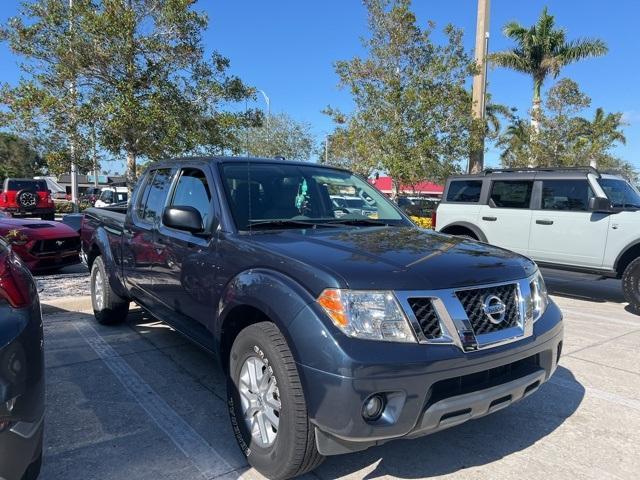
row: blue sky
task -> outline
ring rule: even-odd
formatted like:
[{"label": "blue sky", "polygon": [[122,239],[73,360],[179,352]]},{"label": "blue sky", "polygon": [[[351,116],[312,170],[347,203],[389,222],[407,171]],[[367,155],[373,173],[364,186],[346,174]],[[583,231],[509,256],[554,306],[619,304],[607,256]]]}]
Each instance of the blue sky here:
[{"label": "blue sky", "polygon": [[[200,0],[196,7],[209,13],[210,25],[203,39],[208,50],[216,50],[231,59],[231,70],[249,84],[264,90],[270,96],[272,112],[287,112],[298,120],[308,122],[319,138],[332,130],[331,121],[320,112],[327,104],[349,112],[352,104],[349,93],[336,87],[338,80],[332,65],[334,61],[364,54],[359,38],[367,35],[365,10],[360,0]],[[623,111],[628,125],[625,129],[628,144],[617,149],[617,154],[640,169],[640,97],[637,85],[640,78],[640,42],[636,23],[640,17],[640,2],[636,0],[557,0],[539,1],[491,0],[490,51],[505,49],[510,45],[501,32],[502,26],[512,19],[527,25],[534,23],[543,7],[547,5],[559,25],[566,29],[569,39],[581,37],[598,37],[606,41],[611,52],[605,57],[590,59],[566,68],[560,76],[575,79],[593,100],[592,109],[601,106],[607,111]],[[414,0],[413,8],[421,25],[433,19],[439,27],[451,23],[463,29],[468,50],[474,47],[476,0]],[[527,76],[501,69],[492,69],[489,73],[489,89],[495,101],[516,107],[523,116],[529,107],[531,99],[531,81]],[[0,80],[14,83],[19,77],[17,62],[5,45],[0,45]],[[17,13],[19,0],[2,0],[0,20],[4,21]],[[497,152],[491,150],[485,159],[488,165],[497,165]],[[260,98],[255,105],[264,108],[264,103]],[[552,79],[544,87],[552,86]]]}]

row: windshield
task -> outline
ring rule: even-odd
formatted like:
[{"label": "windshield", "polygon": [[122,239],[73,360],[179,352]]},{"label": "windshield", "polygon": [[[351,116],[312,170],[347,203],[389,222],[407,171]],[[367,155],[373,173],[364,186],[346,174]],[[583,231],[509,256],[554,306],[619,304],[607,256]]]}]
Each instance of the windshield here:
[{"label": "windshield", "polygon": [[609,199],[615,208],[623,208],[627,207],[634,208],[640,208],[640,194],[636,188],[626,181],[621,179],[601,178],[597,180]]},{"label": "windshield", "polygon": [[[250,225],[263,226],[270,221],[279,222],[284,229],[288,226],[301,228],[302,222],[318,225],[342,222],[361,226],[387,224],[392,225],[411,225],[393,206],[387,199],[364,180],[348,172],[312,166],[262,163],[240,163],[236,162],[222,164],[221,171],[227,197],[234,219],[239,230],[248,230]],[[347,206],[346,198],[355,200],[361,210],[354,210]]]}]

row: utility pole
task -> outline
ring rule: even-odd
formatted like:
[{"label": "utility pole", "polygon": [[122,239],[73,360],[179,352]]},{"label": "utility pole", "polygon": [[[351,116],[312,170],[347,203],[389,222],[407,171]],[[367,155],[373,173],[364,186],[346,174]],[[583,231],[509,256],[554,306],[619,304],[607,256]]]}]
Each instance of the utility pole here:
[{"label": "utility pole", "polygon": [[473,119],[482,125],[482,130],[473,130],[472,137],[474,140],[474,148],[470,155],[469,168],[469,173],[477,173],[483,170],[484,164],[484,124],[486,108],[487,57],[488,50],[489,32],[490,0],[478,0],[477,22],[475,52],[475,61],[479,72],[474,76],[473,81],[472,99],[473,103],[472,110]]},{"label": "utility pole", "polygon": [[[71,177],[71,200],[75,212],[79,210],[78,191],[78,184],[76,160],[75,141],[75,131],[72,134],[72,138],[70,140],[69,149],[71,160],[71,169],[70,173]],[[75,113],[74,109],[76,108],[75,101],[75,91],[76,87],[74,78],[70,86],[70,92],[74,102],[72,109],[74,120],[74,130],[75,130]],[[72,12],[73,6],[73,0],[69,0],[69,29],[71,34],[73,27],[73,16]]]},{"label": "utility pole", "polygon": [[325,164],[328,164],[329,148],[329,134],[326,134],[325,139]]},{"label": "utility pole", "polygon": [[266,125],[267,131],[267,137],[270,142],[271,137],[270,130],[270,99],[264,90],[259,89],[256,91],[260,92],[263,97],[267,107]]}]

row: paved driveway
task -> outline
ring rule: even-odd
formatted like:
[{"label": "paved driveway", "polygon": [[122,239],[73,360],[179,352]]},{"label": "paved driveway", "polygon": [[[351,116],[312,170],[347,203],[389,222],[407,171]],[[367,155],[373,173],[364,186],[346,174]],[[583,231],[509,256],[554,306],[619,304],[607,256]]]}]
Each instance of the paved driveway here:
[{"label": "paved driveway", "polygon": [[[45,324],[47,375],[47,415],[43,479],[150,479],[257,478],[261,477],[247,467],[235,444],[228,421],[224,397],[225,382],[213,359],[174,331],[135,309],[124,325],[106,328],[95,324],[85,297],[53,302],[46,307]],[[492,415],[422,439],[394,442],[360,453],[330,458],[308,478],[449,478],[472,479],[637,478],[640,433],[640,317],[626,311],[617,281],[557,272],[546,272],[547,283],[554,298],[565,313],[566,333],[564,356],[556,375],[534,395],[516,405]]]}]

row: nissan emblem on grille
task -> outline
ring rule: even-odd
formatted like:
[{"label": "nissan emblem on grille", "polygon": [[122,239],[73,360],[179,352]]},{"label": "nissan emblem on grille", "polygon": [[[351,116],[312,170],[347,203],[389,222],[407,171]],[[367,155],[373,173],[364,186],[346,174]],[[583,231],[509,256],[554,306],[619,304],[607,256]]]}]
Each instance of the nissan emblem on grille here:
[{"label": "nissan emblem on grille", "polygon": [[504,320],[506,312],[506,307],[504,303],[498,296],[494,295],[486,295],[483,300],[483,310],[489,319],[491,323],[496,325],[500,324]]}]

